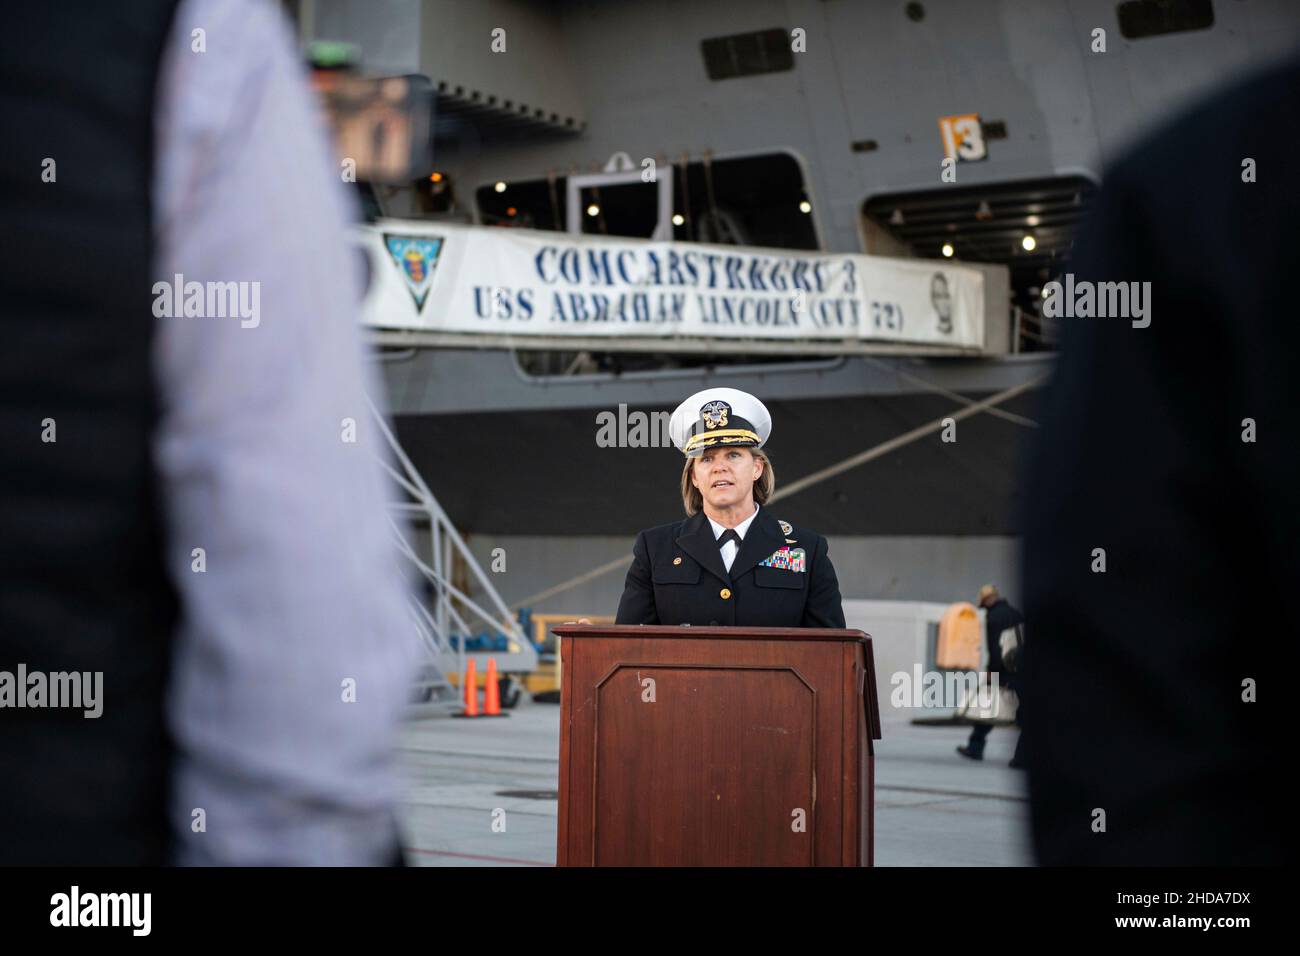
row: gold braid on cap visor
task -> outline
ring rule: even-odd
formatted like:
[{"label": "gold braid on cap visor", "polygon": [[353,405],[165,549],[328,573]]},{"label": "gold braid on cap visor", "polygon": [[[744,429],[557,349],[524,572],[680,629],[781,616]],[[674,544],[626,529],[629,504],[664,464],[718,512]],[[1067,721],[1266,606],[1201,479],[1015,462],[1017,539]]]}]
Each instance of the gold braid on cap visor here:
[{"label": "gold braid on cap visor", "polygon": [[743,441],[752,441],[755,445],[759,444],[759,437],[755,432],[745,429],[721,429],[696,434],[687,441],[683,450],[685,454],[690,455],[692,451],[698,450],[717,444],[737,444]]}]

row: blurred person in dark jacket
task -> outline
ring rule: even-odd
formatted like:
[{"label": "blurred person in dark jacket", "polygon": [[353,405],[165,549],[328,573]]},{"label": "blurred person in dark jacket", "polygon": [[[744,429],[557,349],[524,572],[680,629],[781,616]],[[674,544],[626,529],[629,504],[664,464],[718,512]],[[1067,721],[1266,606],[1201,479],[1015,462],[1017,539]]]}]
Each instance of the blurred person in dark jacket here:
[{"label": "blurred person in dark jacket", "polygon": [[[1025,650],[1032,833],[1042,864],[1255,864],[1284,862],[1282,786],[1272,768],[1289,754],[1255,696],[1255,683],[1286,663],[1281,650],[1300,573],[1300,377],[1295,285],[1300,274],[1300,193],[1294,165],[1300,152],[1300,64],[1292,61],[1215,96],[1145,138],[1111,167],[1077,249],[1072,284],[1150,282],[1146,317],[1062,318],[1062,351],[1026,476],[1024,592],[1034,635]],[[1260,700],[1278,699],[1287,689],[1277,680],[1260,689]]]},{"label": "blurred person in dark jacket", "polygon": [[[0,696],[0,864],[383,864],[399,859],[393,748],[410,676],[411,647],[365,396],[370,382],[356,320],[359,286],[346,236],[342,186],[279,6],[242,0],[142,0],[121,4],[29,4],[8,22],[0,61],[0,230],[7,239],[0,279]],[[56,675],[100,675],[99,711],[54,706],[41,688]]]}]

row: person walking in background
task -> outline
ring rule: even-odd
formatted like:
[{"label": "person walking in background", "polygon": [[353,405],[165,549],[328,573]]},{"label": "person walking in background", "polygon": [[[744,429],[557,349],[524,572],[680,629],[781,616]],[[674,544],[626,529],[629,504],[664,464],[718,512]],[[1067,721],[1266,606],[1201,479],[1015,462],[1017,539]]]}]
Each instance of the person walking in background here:
[{"label": "person walking in background", "polygon": [[[977,597],[977,605],[985,610],[985,635],[988,666],[988,673],[998,675],[999,684],[1010,685],[1015,679],[1004,667],[1000,638],[1004,631],[1022,624],[1024,620],[1023,614],[1002,597],[994,585],[986,584],[980,588]],[[956,747],[957,752],[964,757],[974,760],[982,760],[988,735],[994,727],[990,722],[973,725],[968,744]],[[1017,704],[1016,723],[1022,730],[1010,766],[1019,768],[1023,766],[1023,702]]]}]

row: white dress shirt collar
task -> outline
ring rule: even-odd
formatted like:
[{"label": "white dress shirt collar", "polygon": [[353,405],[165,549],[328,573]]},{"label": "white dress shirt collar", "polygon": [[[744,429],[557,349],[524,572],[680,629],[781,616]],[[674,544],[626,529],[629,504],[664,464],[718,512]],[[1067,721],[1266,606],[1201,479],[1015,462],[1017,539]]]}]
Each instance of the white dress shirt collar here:
[{"label": "white dress shirt collar", "polygon": [[[760,506],[756,503],[755,510],[753,514],[735,527],[738,536],[742,539],[744,538],[748,528],[756,517]],[[715,540],[727,529],[706,515],[712,528]]]}]

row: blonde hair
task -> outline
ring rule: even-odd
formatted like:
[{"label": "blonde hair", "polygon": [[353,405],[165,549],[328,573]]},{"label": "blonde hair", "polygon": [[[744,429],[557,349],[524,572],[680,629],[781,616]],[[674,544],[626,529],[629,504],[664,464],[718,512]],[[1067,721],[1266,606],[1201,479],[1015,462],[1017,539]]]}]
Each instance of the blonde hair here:
[{"label": "blonde hair", "polygon": [[[772,494],[775,486],[774,470],[770,459],[762,449],[754,447],[746,447],[755,459],[762,463],[762,472],[753,485],[753,495],[757,504],[765,504]],[[698,458],[687,457],[681,476],[681,494],[684,508],[688,516],[693,516],[701,511],[703,506],[702,492],[692,483],[691,479],[694,466]]]}]

